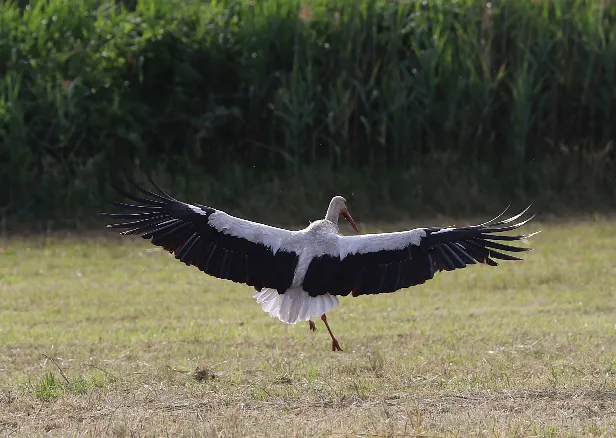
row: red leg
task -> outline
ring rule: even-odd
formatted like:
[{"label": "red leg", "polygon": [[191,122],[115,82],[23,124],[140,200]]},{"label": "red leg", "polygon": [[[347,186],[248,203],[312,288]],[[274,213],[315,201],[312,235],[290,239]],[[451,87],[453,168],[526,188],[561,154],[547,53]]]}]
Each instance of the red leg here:
[{"label": "red leg", "polygon": [[308,320],[309,325],[309,329],[314,332],[317,330],[315,323],[311,320]]},{"label": "red leg", "polygon": [[324,313],[321,317],[321,318],[325,325],[332,339],[332,351],[343,351],[339,345],[338,341],[337,340],[334,336],[328,324],[327,319],[325,314]]}]

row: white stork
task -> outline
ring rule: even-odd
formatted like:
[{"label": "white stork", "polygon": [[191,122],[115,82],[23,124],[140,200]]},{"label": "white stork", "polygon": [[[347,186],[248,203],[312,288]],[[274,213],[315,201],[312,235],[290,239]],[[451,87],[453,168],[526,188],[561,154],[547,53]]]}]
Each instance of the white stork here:
[{"label": "white stork", "polygon": [[307,320],[311,331],[316,330],[312,317],[320,317],[329,331],[333,352],[341,349],[327,322],[326,313],[339,304],[337,296],[389,293],[422,283],[433,278],[435,271],[455,270],[477,262],[497,267],[495,260],[522,260],[500,251],[519,252],[532,249],[495,242],[526,239],[537,233],[516,236],[495,234],[519,228],[535,216],[514,224],[530,207],[513,217],[496,222],[504,213],[483,224],[465,227],[430,227],[398,232],[345,236],[339,234],[338,217],[343,215],[357,232],[357,228],[347,208],[346,200],[340,196],[333,196],[324,219],[313,222],[302,230],[292,231],[238,218],[204,205],[184,203],[166,194],[150,179],[158,194],[132,183],[136,189],[148,197],[133,195],[113,185],[116,192],[141,205],[135,205],[111,201],[115,205],[135,212],[103,215],[128,221],[107,226],[113,228],[129,228],[123,234],[139,235],[175,255],[177,259],[215,277],[253,286],[256,290],[253,296],[269,315],[291,324]]}]

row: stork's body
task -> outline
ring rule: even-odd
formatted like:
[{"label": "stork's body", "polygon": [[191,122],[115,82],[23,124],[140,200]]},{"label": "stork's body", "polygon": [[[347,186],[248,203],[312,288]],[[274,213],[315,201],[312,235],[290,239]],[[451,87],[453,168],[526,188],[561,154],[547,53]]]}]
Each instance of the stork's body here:
[{"label": "stork's body", "polygon": [[[302,320],[308,320],[312,317],[318,317],[339,303],[337,298],[327,293],[312,297],[302,287],[311,263],[314,259],[327,254],[334,254],[338,247],[338,224],[325,219],[312,223],[306,228],[290,236],[287,241],[283,241],[282,246],[297,254],[297,260],[294,270],[293,280],[289,287],[282,293],[272,288],[264,288],[258,291],[254,295],[262,306],[265,311],[287,323],[295,323]],[[282,303],[289,300],[289,305],[293,303],[292,307],[267,305],[273,302]]]},{"label": "stork's body", "polygon": [[[334,197],[331,202],[325,219],[313,222],[306,228],[288,237],[281,246],[292,250],[299,254],[291,286],[281,294],[276,289],[266,288],[259,290],[253,295],[264,311],[286,323],[294,324],[299,321],[308,321],[311,330],[316,332],[316,327],[311,318],[320,317],[326,326],[332,339],[332,350],[341,351],[339,344],[332,332],[326,318],[326,313],[339,304],[337,297],[326,293],[322,295],[312,296],[302,288],[308,269],[313,260],[324,255],[332,255],[337,253],[339,249],[339,233],[338,220],[341,210],[346,209],[346,199],[339,197]],[[349,220],[357,232],[357,228],[350,215]]]},{"label": "stork's body", "polygon": [[532,236],[512,236],[493,234],[518,228],[528,221],[507,226],[526,212],[496,223],[496,219],[477,226],[443,228],[439,227],[421,228],[400,232],[345,236],[339,235],[338,220],[342,214],[357,232],[357,228],[348,211],[345,199],[339,196],[332,198],[324,219],[313,222],[305,229],[293,231],[244,220],[206,206],[189,204],[176,200],[157,188],[160,194],[146,190],[135,184],[135,188],[149,197],[145,198],[116,188],[120,194],[142,205],[133,205],[116,202],[111,203],[137,212],[130,214],[109,214],[109,216],[132,221],[109,226],[116,228],[130,228],[122,234],[137,234],[172,253],[185,264],[195,266],[209,275],[253,286],[256,290],[253,296],[266,312],[286,323],[308,321],[312,330],[316,329],[311,318],[321,317],[332,338],[332,350],[341,350],[327,323],[326,313],[339,304],[337,296],[387,293],[423,283],[434,276],[436,271],[458,269],[477,262],[497,266],[493,259],[521,260],[500,251],[516,252],[530,250],[492,241],[513,241]]}]

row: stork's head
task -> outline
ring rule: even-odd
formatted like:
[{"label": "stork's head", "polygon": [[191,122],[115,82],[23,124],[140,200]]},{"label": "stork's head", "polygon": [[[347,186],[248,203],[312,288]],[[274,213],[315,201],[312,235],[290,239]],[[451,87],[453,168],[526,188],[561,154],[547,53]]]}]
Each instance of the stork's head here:
[{"label": "stork's head", "polygon": [[340,215],[344,216],[347,221],[349,222],[356,232],[359,232],[355,223],[348,210],[346,200],[343,196],[334,196],[331,201],[326,215],[326,219],[336,224],[338,223],[338,219]]}]

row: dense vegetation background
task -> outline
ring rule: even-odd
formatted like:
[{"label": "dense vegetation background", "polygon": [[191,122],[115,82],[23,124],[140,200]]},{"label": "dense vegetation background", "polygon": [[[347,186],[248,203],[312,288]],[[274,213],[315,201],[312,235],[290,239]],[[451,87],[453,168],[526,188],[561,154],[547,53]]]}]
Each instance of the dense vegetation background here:
[{"label": "dense vegetation background", "polygon": [[511,201],[519,205],[533,198],[543,211],[563,207],[590,210],[610,207],[615,204],[613,139],[616,133],[616,6],[609,1],[471,0],[404,1],[380,0],[263,0],[247,1],[143,0],[118,3],[95,0],[1,1],[0,7],[0,210],[5,221],[92,218],[112,192],[108,190],[109,173],[146,171],[177,197],[225,208],[230,212],[279,223],[305,221],[322,215],[332,194],[347,195],[359,219],[387,219],[396,214],[423,215],[427,213],[464,214],[493,213]]}]

